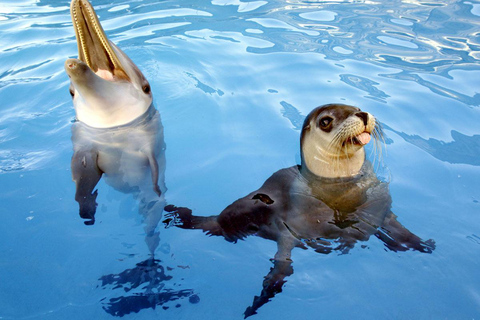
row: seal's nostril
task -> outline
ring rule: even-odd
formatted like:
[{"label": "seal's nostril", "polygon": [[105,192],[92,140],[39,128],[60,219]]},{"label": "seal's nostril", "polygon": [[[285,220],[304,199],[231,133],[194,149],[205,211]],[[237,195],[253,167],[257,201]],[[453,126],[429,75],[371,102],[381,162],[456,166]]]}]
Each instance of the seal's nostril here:
[{"label": "seal's nostril", "polygon": [[359,112],[354,115],[358,116],[361,120],[362,119],[365,126],[367,125],[368,121],[368,113],[364,112]]}]

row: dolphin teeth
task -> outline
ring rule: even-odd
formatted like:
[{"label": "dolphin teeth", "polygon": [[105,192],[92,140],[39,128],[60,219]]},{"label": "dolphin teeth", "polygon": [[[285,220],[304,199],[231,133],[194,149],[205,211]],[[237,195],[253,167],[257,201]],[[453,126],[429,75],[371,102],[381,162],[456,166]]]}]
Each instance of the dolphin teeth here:
[{"label": "dolphin teeth", "polygon": [[[79,59],[85,62],[92,71],[97,72],[100,68],[109,70],[113,75],[117,75],[125,80],[129,80],[118,57],[110,44],[94,10],[92,5],[86,0],[72,0],[70,9],[73,23],[76,34],[79,54]],[[98,44],[89,50],[89,42],[93,42]]]}]

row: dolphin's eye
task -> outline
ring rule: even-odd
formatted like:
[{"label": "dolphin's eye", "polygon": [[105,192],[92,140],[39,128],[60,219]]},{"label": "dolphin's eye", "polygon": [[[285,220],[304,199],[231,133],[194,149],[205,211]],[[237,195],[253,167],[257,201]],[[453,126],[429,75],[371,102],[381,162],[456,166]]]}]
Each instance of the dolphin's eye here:
[{"label": "dolphin's eye", "polygon": [[333,120],[334,119],[328,116],[324,116],[326,117],[321,118],[319,122],[320,127],[325,128],[330,125]]},{"label": "dolphin's eye", "polygon": [[149,94],[151,90],[151,89],[149,84],[145,84],[142,88],[142,89],[145,94]]}]

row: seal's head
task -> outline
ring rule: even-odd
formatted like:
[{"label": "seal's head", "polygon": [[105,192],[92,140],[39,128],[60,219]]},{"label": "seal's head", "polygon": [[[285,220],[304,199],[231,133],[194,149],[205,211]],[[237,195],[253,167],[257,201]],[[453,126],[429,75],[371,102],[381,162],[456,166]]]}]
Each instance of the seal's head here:
[{"label": "seal's head", "polygon": [[78,59],[68,59],[65,63],[65,69],[71,81],[70,91],[76,112],[77,119],[93,127],[107,128],[125,124],[135,119],[146,112],[152,103],[152,96],[149,83],[138,68],[123,51],[108,40],[93,8],[87,0],[72,0],[70,9],[78,47]]},{"label": "seal's head", "polygon": [[304,121],[301,137],[302,170],[306,170],[318,176],[331,178],[346,177],[356,175],[364,163],[365,157],[364,147],[371,139],[372,134],[375,138],[381,135],[381,130],[379,125],[371,114],[364,112],[356,107],[340,104],[330,104],[318,107],[311,111]]}]

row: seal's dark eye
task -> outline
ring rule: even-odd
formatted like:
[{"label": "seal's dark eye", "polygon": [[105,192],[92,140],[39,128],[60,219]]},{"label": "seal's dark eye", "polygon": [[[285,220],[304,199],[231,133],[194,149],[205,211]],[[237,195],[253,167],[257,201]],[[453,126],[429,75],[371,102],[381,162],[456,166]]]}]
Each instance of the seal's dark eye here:
[{"label": "seal's dark eye", "polygon": [[323,128],[327,127],[332,121],[334,119],[328,116],[325,117],[321,118],[319,122],[319,125]]},{"label": "seal's dark eye", "polygon": [[73,99],[74,95],[74,90],[72,89],[70,89],[69,92]]},{"label": "seal's dark eye", "polygon": [[151,85],[147,84],[143,86],[142,89],[144,93],[149,94],[151,90],[150,87],[150,86]]}]

